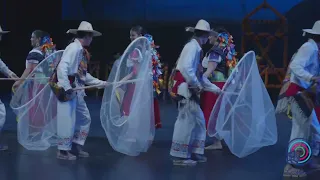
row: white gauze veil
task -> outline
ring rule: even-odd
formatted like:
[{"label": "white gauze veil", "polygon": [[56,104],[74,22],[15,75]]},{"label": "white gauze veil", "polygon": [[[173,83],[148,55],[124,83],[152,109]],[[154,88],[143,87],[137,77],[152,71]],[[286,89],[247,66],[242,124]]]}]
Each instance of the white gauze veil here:
[{"label": "white gauze veil", "polygon": [[38,64],[14,93],[10,105],[17,117],[17,131],[18,142],[25,148],[29,150],[45,150],[57,143],[56,132],[56,119],[57,111],[56,107],[57,98],[53,93],[49,84],[48,81],[61,59],[64,50],[60,50],[53,53]]},{"label": "white gauze veil", "polygon": [[155,130],[154,123],[153,100],[152,72],[151,47],[146,37],[140,37],[133,41],[127,48],[119,60],[114,65],[108,78],[110,85],[105,88],[102,103],[100,115],[101,122],[109,142],[113,149],[121,153],[132,156],[137,156],[142,152],[146,152],[153,141]]},{"label": "white gauze veil", "polygon": [[255,53],[252,51],[248,51],[241,59],[227,80],[223,88],[223,92],[218,98],[211,114],[208,125],[208,133],[210,137],[214,136],[220,139],[223,139],[233,154],[241,158],[249,155],[255,152],[265,146],[274,145],[277,141],[277,130],[275,113],[275,109],[264,84],[260,76],[256,60]]}]

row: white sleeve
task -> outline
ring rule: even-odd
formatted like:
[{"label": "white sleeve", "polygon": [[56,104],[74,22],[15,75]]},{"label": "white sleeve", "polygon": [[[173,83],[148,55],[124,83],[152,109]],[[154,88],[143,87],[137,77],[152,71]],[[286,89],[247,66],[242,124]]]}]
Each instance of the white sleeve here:
[{"label": "white sleeve", "polygon": [[82,51],[79,49],[73,43],[72,45],[70,44],[65,50],[63,53],[61,60],[57,68],[57,71],[58,85],[64,89],[66,91],[70,89],[72,89],[68,76],[70,75],[69,68],[74,68],[71,66],[76,66],[78,60],[77,56],[78,57]]},{"label": "white sleeve", "polygon": [[194,63],[197,52],[196,47],[195,47],[190,43],[188,43],[183,49],[180,56],[179,61],[179,67],[178,69],[185,79],[188,84],[194,86],[198,87],[201,86],[201,85],[196,75],[196,72],[197,68],[195,67],[193,67],[195,63]]},{"label": "white sleeve", "polygon": [[93,85],[103,85],[104,83],[104,81],[100,80],[97,78],[93,77],[90,73],[86,73],[86,77],[85,84],[90,86]]},{"label": "white sleeve", "polygon": [[311,45],[307,43],[301,46],[301,47],[298,51],[290,64],[290,69],[294,75],[300,79],[310,82],[313,75],[311,74],[307,71],[305,69],[309,64],[310,63],[309,59],[310,59],[314,52],[313,48],[309,46]]}]

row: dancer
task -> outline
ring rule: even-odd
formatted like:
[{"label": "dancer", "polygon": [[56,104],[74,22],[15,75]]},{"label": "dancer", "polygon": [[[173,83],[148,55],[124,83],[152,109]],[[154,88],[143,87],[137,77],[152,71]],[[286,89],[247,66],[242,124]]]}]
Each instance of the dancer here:
[{"label": "dancer", "polygon": [[[151,45],[146,37],[139,37],[139,35],[135,34],[133,40],[126,49],[120,59],[115,62],[108,77],[109,86],[104,89],[104,94],[100,114],[101,123],[111,146],[116,151],[131,156],[138,156],[139,154],[148,150],[154,138],[155,130],[153,103],[154,99],[152,81],[152,76]],[[131,38],[133,33],[131,31]]]},{"label": "dancer", "polygon": [[80,157],[89,157],[89,153],[82,150],[82,148],[88,135],[91,122],[90,114],[84,99],[85,94],[84,90],[79,90],[75,93],[72,88],[79,87],[84,87],[84,85],[97,85],[102,87],[106,86],[106,82],[93,77],[87,71],[87,67],[90,57],[88,51],[84,48],[90,46],[93,37],[102,35],[100,32],[93,30],[92,25],[88,22],[82,21],[77,29],[71,29],[66,33],[71,33],[76,35],[75,40],[67,46],[63,54],[60,62],[50,81],[53,91],[58,97],[59,101],[57,107],[57,133],[59,138],[57,158],[65,160],[77,160],[76,155]]},{"label": "dancer", "polygon": [[[203,75],[203,80],[209,81],[217,86],[222,89],[226,81],[232,70],[236,65],[236,59],[235,57],[237,54],[234,47],[232,35],[224,29],[217,29],[216,31],[219,33],[217,37],[215,36],[210,36],[209,38],[210,42],[213,46],[207,53],[202,62],[202,66],[206,69]],[[206,122],[207,127],[210,116],[212,110],[218,97],[218,95],[208,91],[204,91],[201,95],[201,108],[203,111]],[[205,148],[208,149],[222,149],[221,141],[217,140],[211,145]]]},{"label": "dancer", "polygon": [[[154,43],[153,37],[149,34],[145,34],[143,27],[139,26],[135,26],[131,28],[130,33],[130,40],[133,41],[137,38],[143,36],[144,36],[149,40],[150,44],[151,42],[152,52],[153,82],[154,98],[154,112],[155,126],[156,128],[160,128],[162,127],[160,117],[160,109],[158,99],[159,94],[161,93],[160,89],[160,85],[163,81],[164,80],[159,77],[162,73],[161,70],[161,64],[159,58],[160,57],[157,51],[155,49],[159,47],[154,44]],[[129,94],[134,92],[134,84],[130,84],[129,83],[127,92],[128,94],[124,96],[123,105],[123,110],[126,116],[128,114],[130,110],[130,109],[132,94]],[[132,53],[130,56],[130,61],[133,67],[135,67],[136,62],[139,58],[140,51],[137,47]],[[131,79],[133,76],[134,71],[121,80],[123,80],[123,81]],[[135,69],[137,68],[132,68]]]},{"label": "dancer", "polygon": [[[170,78],[174,80],[173,86],[169,89],[171,96],[178,97],[178,109],[179,113],[174,128],[171,150],[170,155],[174,157],[173,163],[174,165],[189,166],[196,165],[197,162],[206,162],[207,158],[203,155],[206,136],[206,129],[204,116],[199,104],[200,102],[199,95],[203,90],[203,86],[201,83],[201,67],[200,63],[202,52],[201,46],[207,42],[210,35],[217,35],[217,33],[211,30],[208,22],[204,20],[199,20],[196,26],[185,29],[194,33],[192,38],[184,47],[177,62],[176,68]],[[216,93],[220,92],[220,88],[216,88]]]},{"label": "dancer", "polygon": [[52,42],[50,36],[47,32],[40,30],[35,30],[31,35],[30,42],[31,40],[31,45],[33,48],[28,54],[27,58],[26,59],[26,68],[23,73],[21,77],[21,80],[15,82],[13,86],[13,90],[15,91],[23,82],[38,64],[44,59],[55,51],[55,46]]},{"label": "dancer", "polygon": [[[292,60],[289,66],[289,79],[284,82],[282,89],[281,89],[277,106],[277,113],[285,112],[291,111],[292,117],[292,128],[290,140],[291,141],[298,138],[303,139],[307,142],[309,142],[312,116],[312,112],[314,108],[314,100],[313,98],[314,92],[307,91],[313,86],[313,82],[319,83],[320,79],[319,63],[320,25],[320,21],[316,21],[312,29],[304,29],[304,34],[308,36],[309,40],[301,46]],[[283,176],[288,177],[306,177],[307,175],[302,166],[296,166],[295,162],[288,161],[285,167]],[[319,165],[315,162],[314,159],[307,165],[312,168],[319,168]],[[299,156],[299,152],[292,152],[295,153]]]},{"label": "dancer", "polygon": [[[0,59],[0,71],[6,76],[12,78],[18,78],[18,76],[8,68],[6,64]],[[4,105],[0,99],[0,133],[1,131],[6,119],[6,110]],[[0,25],[0,42],[2,39],[2,35],[9,33],[9,31],[3,31]],[[3,151],[8,149],[8,146],[3,144],[0,144],[0,151]]]},{"label": "dancer", "polygon": [[[45,86],[48,82],[46,78],[45,72],[49,70],[43,67],[35,70],[36,66],[55,51],[55,46],[52,41],[50,37],[49,33],[45,32],[41,30],[36,30],[32,32],[30,41],[33,48],[29,53],[26,59],[26,67],[22,75],[20,80],[15,82],[12,89],[14,93],[21,94],[27,92],[23,90],[17,90],[29,75],[33,72],[32,78],[39,78],[28,82],[27,80],[23,87],[28,89],[26,97],[27,98],[27,102],[31,100],[41,91],[42,91]],[[45,123],[46,110],[39,108],[39,101],[35,101],[32,105],[29,106],[28,116],[29,120],[29,132],[34,134],[39,132],[40,127],[42,127]],[[28,137],[18,136],[18,141],[21,143],[26,140],[25,138],[29,139]],[[17,121],[25,116],[25,112],[17,115]],[[20,133],[20,129],[21,131],[20,125],[25,126],[18,123],[18,129]]]}]

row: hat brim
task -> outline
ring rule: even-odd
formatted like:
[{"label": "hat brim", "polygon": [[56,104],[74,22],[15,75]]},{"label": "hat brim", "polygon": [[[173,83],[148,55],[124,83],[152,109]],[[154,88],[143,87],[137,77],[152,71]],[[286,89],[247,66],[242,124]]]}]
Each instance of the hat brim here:
[{"label": "hat brim", "polygon": [[68,33],[75,34],[77,34],[77,32],[87,32],[92,33],[94,37],[100,36],[103,34],[99,32],[94,30],[82,30],[74,29],[70,29],[66,32]]},{"label": "hat brim", "polygon": [[312,29],[303,29],[303,33],[304,32],[315,35],[320,35],[320,31],[315,31]]},{"label": "hat brim", "polygon": [[10,32],[11,31],[0,31],[0,34],[6,34]]},{"label": "hat brim", "polygon": [[207,32],[211,35],[218,35],[219,33],[215,31],[211,30],[207,30],[199,29],[192,27],[186,27],[186,31],[189,32],[195,32],[195,30],[206,32]]}]

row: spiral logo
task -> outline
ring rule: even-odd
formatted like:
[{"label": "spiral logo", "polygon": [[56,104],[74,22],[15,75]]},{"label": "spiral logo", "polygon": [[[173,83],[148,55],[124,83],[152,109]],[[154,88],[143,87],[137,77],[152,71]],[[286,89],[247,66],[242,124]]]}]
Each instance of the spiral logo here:
[{"label": "spiral logo", "polygon": [[312,154],[310,145],[303,139],[293,139],[289,144],[288,151],[287,162],[290,164],[303,166],[304,165],[310,160]]}]

